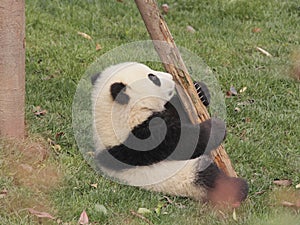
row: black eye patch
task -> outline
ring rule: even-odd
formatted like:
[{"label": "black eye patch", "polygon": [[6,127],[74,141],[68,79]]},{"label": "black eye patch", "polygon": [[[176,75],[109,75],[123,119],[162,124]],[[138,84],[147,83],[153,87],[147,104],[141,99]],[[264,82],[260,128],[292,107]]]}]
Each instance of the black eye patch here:
[{"label": "black eye patch", "polygon": [[161,86],[161,83],[159,78],[155,75],[150,73],[149,75],[148,73],[148,77],[155,85],[160,86]]},{"label": "black eye patch", "polygon": [[126,90],[126,85],[120,82],[120,83],[115,82],[117,83],[113,83],[110,88],[112,99],[119,103],[123,105],[128,104],[130,98],[129,97],[125,92]]}]

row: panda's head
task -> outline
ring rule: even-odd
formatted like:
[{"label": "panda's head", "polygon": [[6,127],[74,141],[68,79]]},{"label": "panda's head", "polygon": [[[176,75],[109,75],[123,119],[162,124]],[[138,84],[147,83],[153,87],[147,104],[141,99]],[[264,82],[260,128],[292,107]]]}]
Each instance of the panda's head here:
[{"label": "panda's head", "polygon": [[[94,85],[92,97],[93,99],[93,107],[95,122],[97,127],[98,133],[104,134],[108,131],[114,132],[118,129],[118,133],[124,134],[124,138],[117,137],[122,141],[131,129],[143,122],[154,113],[162,111],[165,109],[165,105],[173,96],[175,92],[175,83],[170,74],[163,72],[155,71],[143,64],[132,62],[128,62],[111,66],[92,78],[92,82]],[[106,127],[109,126],[106,130],[102,127]],[[103,139],[107,140],[106,135]],[[117,143],[109,143],[113,145]]]},{"label": "panda's head", "polygon": [[141,107],[150,110],[154,112],[163,110],[164,104],[173,97],[175,90],[175,84],[170,74],[163,72],[155,71],[143,64],[132,62],[134,63],[123,63],[110,67],[92,79],[92,81],[96,87],[95,89],[99,91],[98,95],[109,94],[111,99],[111,103],[116,103],[120,105],[129,105],[132,107]]}]

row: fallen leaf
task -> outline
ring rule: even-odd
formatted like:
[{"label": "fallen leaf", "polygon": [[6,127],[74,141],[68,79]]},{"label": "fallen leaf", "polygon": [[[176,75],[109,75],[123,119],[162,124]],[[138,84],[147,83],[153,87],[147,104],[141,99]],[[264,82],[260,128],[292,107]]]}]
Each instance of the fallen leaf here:
[{"label": "fallen leaf", "polygon": [[92,37],[89,35],[85,33],[79,31],[76,33],[86,39],[91,40],[92,40]]},{"label": "fallen leaf", "polygon": [[61,137],[66,133],[63,132],[57,132],[55,135],[55,139],[57,139]]},{"label": "fallen leaf", "polygon": [[163,198],[165,198],[169,204],[173,204],[173,201],[167,196],[163,196]]},{"label": "fallen leaf", "polygon": [[287,201],[283,201],[280,203],[284,206],[291,207],[295,206],[295,204]]},{"label": "fallen leaf", "polygon": [[231,86],[230,89],[231,94],[234,96],[236,96],[238,94],[234,86]]},{"label": "fallen leaf", "polygon": [[267,51],[262,48],[258,47],[256,47],[257,50],[265,55],[269,57],[272,57],[272,55]]},{"label": "fallen leaf", "polygon": [[150,214],[151,212],[152,211],[146,208],[139,208],[137,212],[137,213],[142,214]]},{"label": "fallen leaf", "polygon": [[191,33],[195,33],[196,31],[192,26],[188,25],[186,28],[187,31]]},{"label": "fallen leaf", "polygon": [[241,93],[242,93],[246,91],[247,89],[247,87],[244,87],[238,91]]},{"label": "fallen leaf", "polygon": [[52,148],[53,148],[55,152],[57,152],[61,151],[61,146],[57,144],[53,145]]},{"label": "fallen leaf", "polygon": [[254,33],[257,33],[261,31],[261,28],[256,27],[252,29],[253,34]]},{"label": "fallen leaf", "polygon": [[300,200],[296,201],[296,203],[294,203],[286,201],[282,201],[281,204],[282,205],[288,207],[292,207],[298,209],[296,208],[300,208]]},{"label": "fallen leaf", "polygon": [[291,182],[293,181],[286,179],[282,180],[275,180],[272,182],[276,185],[281,186],[289,186],[293,183]]},{"label": "fallen leaf", "polygon": [[265,193],[267,191],[263,190],[261,191],[255,192],[255,195],[261,195]]},{"label": "fallen leaf", "polygon": [[167,14],[169,10],[169,8],[168,4],[162,4],[161,8],[162,8],[163,13]]},{"label": "fallen leaf", "polygon": [[236,112],[240,112],[241,110],[239,107],[235,107],[234,111]]},{"label": "fallen leaf", "polygon": [[41,212],[31,208],[28,209],[28,210],[31,214],[36,216],[40,218],[46,218],[53,219],[54,221],[55,217],[54,217],[48,213],[46,212]]},{"label": "fallen leaf", "polygon": [[50,139],[49,137],[47,140],[47,141],[51,147],[55,152],[55,153],[59,153],[57,152],[61,151],[61,147],[58,143],[57,145],[55,141]]},{"label": "fallen leaf", "polygon": [[34,115],[39,116],[37,117],[41,116],[45,116],[43,115],[47,114],[47,110],[41,108],[41,106],[36,106],[33,110]]},{"label": "fallen leaf", "polygon": [[9,192],[5,189],[4,189],[0,191],[0,199],[5,198],[3,197],[7,197],[6,196],[8,193]]},{"label": "fallen leaf", "polygon": [[232,215],[234,220],[237,221],[237,217],[235,207],[233,210],[233,215]]},{"label": "fallen leaf", "polygon": [[98,42],[96,45],[96,51],[98,51],[102,49],[102,47]]},{"label": "fallen leaf", "polygon": [[83,212],[81,214],[79,219],[78,224],[83,225],[85,225],[89,223],[89,220],[87,214],[85,210],[83,210]]},{"label": "fallen leaf", "polygon": [[48,144],[52,146],[55,145],[55,141],[54,141],[49,138],[47,140]]},{"label": "fallen leaf", "polygon": [[89,185],[92,187],[97,188],[98,186],[98,184],[96,183],[92,184]]},{"label": "fallen leaf", "polygon": [[229,91],[227,91],[226,94],[227,95],[224,97],[229,98],[232,96],[232,93]]}]

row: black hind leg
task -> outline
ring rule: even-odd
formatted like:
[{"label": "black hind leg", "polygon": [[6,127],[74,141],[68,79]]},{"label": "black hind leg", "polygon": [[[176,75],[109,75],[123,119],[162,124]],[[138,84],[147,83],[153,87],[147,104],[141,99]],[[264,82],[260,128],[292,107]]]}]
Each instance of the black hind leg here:
[{"label": "black hind leg", "polygon": [[194,81],[194,85],[198,95],[203,104],[207,107],[209,106],[210,102],[210,94],[208,88],[206,84],[202,82]]},{"label": "black hind leg", "polygon": [[226,176],[213,162],[204,169],[199,166],[198,170],[199,170],[196,174],[195,184],[205,188],[207,191],[207,200],[211,202],[212,204],[220,206],[225,205],[233,207],[237,207],[246,199],[248,192],[248,185],[246,181],[240,178]]}]

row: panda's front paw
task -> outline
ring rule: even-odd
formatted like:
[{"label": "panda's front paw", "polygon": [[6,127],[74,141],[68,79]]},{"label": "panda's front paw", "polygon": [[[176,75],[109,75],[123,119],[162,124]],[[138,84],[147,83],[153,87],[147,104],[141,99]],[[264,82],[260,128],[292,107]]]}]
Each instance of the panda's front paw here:
[{"label": "panda's front paw", "polygon": [[209,106],[210,102],[210,93],[206,84],[202,82],[194,81],[194,86],[199,97],[203,104],[207,107]]},{"label": "panda's front paw", "polygon": [[213,150],[220,146],[221,144],[224,140],[226,136],[226,125],[224,121],[220,119],[212,117],[212,118],[201,123],[200,124],[200,132],[199,141],[200,149],[207,154],[208,154]]}]

